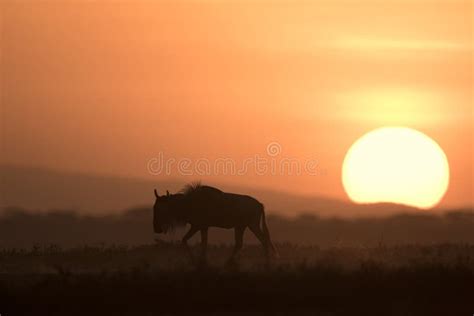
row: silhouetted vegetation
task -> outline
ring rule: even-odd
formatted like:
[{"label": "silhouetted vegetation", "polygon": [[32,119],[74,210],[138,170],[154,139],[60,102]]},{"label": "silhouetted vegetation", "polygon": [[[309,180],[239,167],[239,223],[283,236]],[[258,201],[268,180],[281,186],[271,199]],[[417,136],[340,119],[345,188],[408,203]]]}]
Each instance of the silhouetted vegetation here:
[{"label": "silhouetted vegetation", "polygon": [[[288,242],[296,244],[317,245],[321,247],[338,246],[364,246],[406,244],[459,243],[474,243],[474,213],[470,210],[451,211],[441,216],[429,214],[401,214],[383,218],[359,218],[355,219],[325,218],[314,216],[301,216],[293,219],[268,215],[268,225],[272,233],[272,239],[280,243]],[[0,247],[14,248],[18,247],[29,248],[36,244],[54,244],[64,247],[104,244],[138,245],[150,243],[156,238],[166,241],[181,239],[183,233],[179,232],[173,235],[154,235],[152,224],[152,207],[148,209],[132,209],[120,215],[95,217],[78,215],[72,212],[60,211],[41,214],[37,212],[17,209],[6,209],[0,217]],[[234,235],[232,230],[211,228],[209,234],[211,243],[233,243]],[[258,243],[255,237],[247,233],[245,243]]]},{"label": "silhouetted vegetation", "polygon": [[[471,315],[473,310],[474,258],[474,214],[470,211],[449,212],[442,216],[428,215],[400,215],[383,218],[340,219],[305,216],[292,219],[269,215],[268,222],[281,257],[268,266],[257,240],[250,234],[237,263],[230,266],[225,264],[232,250],[233,230],[211,230],[213,244],[208,251],[208,265],[192,260],[178,242],[172,241],[181,237],[181,233],[158,239],[153,233],[151,209],[134,209],[117,216],[92,217],[61,211],[40,214],[17,209],[6,209],[0,218],[0,314],[5,315],[64,315],[122,315],[174,315],[178,314],[227,315],[254,314],[301,315],[366,315],[370,314],[393,315]],[[197,255],[199,245],[191,248]]]},{"label": "silhouetted vegetation", "polygon": [[332,247],[324,249],[314,246],[277,245],[282,257],[269,268],[265,266],[261,249],[256,246],[245,247],[241,255],[240,264],[229,267],[223,265],[232,249],[226,246],[211,246],[209,250],[209,266],[195,266],[178,244],[159,242],[154,245],[133,247],[119,246],[87,246],[65,249],[55,246],[37,246],[30,249],[3,249],[0,253],[0,307],[2,315],[65,315],[157,315],[198,314],[229,315],[250,314],[305,315],[468,315],[472,314],[474,274],[474,245],[441,244],[434,246],[420,246]]}]

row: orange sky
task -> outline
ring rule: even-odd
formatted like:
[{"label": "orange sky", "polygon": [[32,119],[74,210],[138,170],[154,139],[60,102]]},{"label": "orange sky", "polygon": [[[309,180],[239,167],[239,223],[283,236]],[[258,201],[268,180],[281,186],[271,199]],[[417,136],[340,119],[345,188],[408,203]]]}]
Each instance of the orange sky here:
[{"label": "orange sky", "polygon": [[436,140],[447,154],[451,170],[451,185],[441,207],[473,205],[473,119],[472,6],[470,1],[310,1],[304,2],[238,1],[225,3],[193,1],[157,2],[6,1],[1,3],[1,109],[2,147],[0,162],[100,173],[152,178],[147,169],[147,162],[161,153],[166,157],[191,160],[229,158],[240,164],[246,158],[265,155],[269,142],[279,142],[282,151],[277,158],[316,159],[319,167],[317,175],[259,175],[251,172],[241,175],[180,176],[175,170],[171,176],[191,180],[260,186],[295,192],[347,199],[341,183],[341,164],[350,145],[359,137],[372,129],[387,125],[401,125],[418,129]]}]

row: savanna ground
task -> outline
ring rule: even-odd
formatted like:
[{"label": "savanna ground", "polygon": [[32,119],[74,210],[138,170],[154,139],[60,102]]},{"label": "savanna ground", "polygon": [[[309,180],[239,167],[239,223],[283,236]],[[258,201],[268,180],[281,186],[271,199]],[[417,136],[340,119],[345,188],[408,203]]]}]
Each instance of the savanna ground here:
[{"label": "savanna ground", "polygon": [[[273,262],[270,267],[266,266],[260,247],[253,245],[245,245],[237,265],[229,266],[225,263],[232,249],[229,245],[210,246],[208,266],[196,265],[177,243],[157,242],[156,244],[130,247],[98,245],[63,249],[57,246],[37,246],[27,249],[1,249],[0,254],[0,315],[125,315],[210,315],[255,315],[266,314],[289,315],[472,315],[474,311],[474,244],[397,245],[380,245],[369,247],[334,247],[300,246],[289,244],[276,244],[281,257]],[[198,253],[198,246],[194,246],[193,251]]]}]

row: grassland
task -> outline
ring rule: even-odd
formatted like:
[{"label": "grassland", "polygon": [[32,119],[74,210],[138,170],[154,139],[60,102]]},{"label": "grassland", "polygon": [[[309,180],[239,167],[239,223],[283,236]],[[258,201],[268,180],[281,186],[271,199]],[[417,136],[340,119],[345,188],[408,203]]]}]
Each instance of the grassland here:
[{"label": "grassland", "polygon": [[245,246],[237,265],[229,266],[224,263],[232,249],[228,246],[210,246],[208,265],[196,265],[178,244],[161,242],[155,244],[132,247],[99,245],[62,249],[56,245],[38,246],[27,249],[1,249],[0,254],[0,315],[199,315],[255,315],[266,314],[289,315],[472,315],[474,311],[474,245],[464,244],[410,245],[363,247],[324,247],[278,244],[281,258],[267,266],[258,246]]}]

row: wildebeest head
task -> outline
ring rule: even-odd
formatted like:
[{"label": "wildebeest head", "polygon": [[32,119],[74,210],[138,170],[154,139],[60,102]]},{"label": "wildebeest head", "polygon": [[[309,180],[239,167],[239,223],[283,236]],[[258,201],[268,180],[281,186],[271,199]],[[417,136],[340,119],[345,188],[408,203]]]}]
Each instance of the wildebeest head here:
[{"label": "wildebeest head", "polygon": [[153,225],[155,233],[166,233],[176,225],[176,221],[175,214],[173,211],[173,205],[172,201],[173,201],[172,194],[171,196],[167,190],[167,195],[159,196],[159,195],[156,189],[154,191],[156,199],[154,204]]}]

